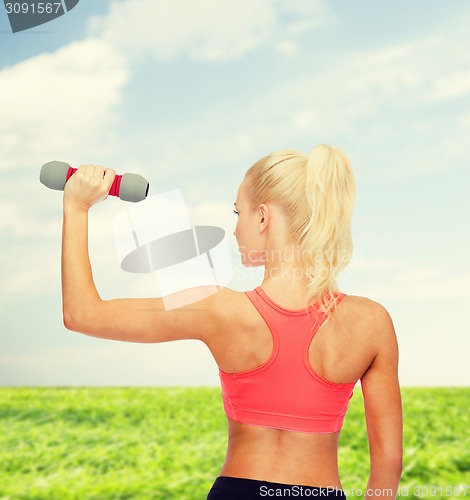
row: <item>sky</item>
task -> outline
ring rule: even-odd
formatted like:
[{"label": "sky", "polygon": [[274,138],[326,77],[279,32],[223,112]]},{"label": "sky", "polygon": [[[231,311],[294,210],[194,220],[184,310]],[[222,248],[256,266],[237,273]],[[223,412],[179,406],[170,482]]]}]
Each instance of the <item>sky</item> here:
[{"label": "sky", "polygon": [[[321,142],[340,147],[349,157],[356,176],[357,198],[353,222],[354,256],[339,280],[342,292],[367,297],[385,306],[393,318],[400,350],[399,378],[402,386],[469,386],[470,331],[469,201],[470,171],[470,4],[465,0],[446,1],[424,0],[387,2],[323,0],[212,0],[164,2],[160,0],[81,0],[72,11],[46,24],[13,35],[2,4],[0,15],[0,386],[218,386],[217,366],[205,344],[190,340],[157,344],[138,344],[98,339],[67,330],[62,321],[60,279],[62,196],[39,183],[40,166],[53,159],[76,165],[92,163],[142,175],[150,181],[150,196],[180,188],[192,225],[215,225],[225,230],[233,267],[233,279],[227,286],[237,291],[251,290],[262,282],[263,268],[243,268],[233,232],[237,221],[232,209],[243,174],[258,158],[282,148],[308,151]],[[120,267],[113,234],[113,221],[126,207],[123,201],[111,197],[90,210],[90,254],[96,286],[102,298],[160,296],[153,275],[125,273]]]}]

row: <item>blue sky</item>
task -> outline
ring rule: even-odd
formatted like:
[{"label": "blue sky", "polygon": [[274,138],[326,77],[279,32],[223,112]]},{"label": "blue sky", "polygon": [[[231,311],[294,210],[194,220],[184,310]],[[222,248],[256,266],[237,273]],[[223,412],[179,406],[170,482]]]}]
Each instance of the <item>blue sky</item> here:
[{"label": "blue sky", "polygon": [[[383,304],[393,317],[400,346],[400,378],[402,385],[468,385],[470,271],[469,267],[470,103],[470,6],[467,1],[355,2],[308,0],[174,1],[147,0],[94,2],[83,0],[68,14],[29,31],[12,34],[5,11],[0,7],[0,241],[0,385],[218,385],[217,369],[206,346],[194,341],[147,345],[103,341],[68,331],[62,325],[60,286],[61,194],[45,189],[38,181],[41,164],[54,159],[74,164],[98,163],[121,172],[137,172],[149,179],[151,194],[181,188],[193,224],[215,225],[225,228],[234,266],[233,290],[250,290],[262,282],[262,269],[245,269],[240,264],[233,232],[236,221],[231,208],[244,173],[255,160],[274,150],[294,148],[306,151],[323,142],[341,147],[350,157],[356,176],[358,195],[353,227],[354,260],[339,280],[345,294],[363,295]],[[153,277],[125,273],[119,268],[112,231],[114,217],[125,207],[120,200],[110,199],[92,209],[90,220],[90,250],[96,283],[103,298],[159,295]]]}]

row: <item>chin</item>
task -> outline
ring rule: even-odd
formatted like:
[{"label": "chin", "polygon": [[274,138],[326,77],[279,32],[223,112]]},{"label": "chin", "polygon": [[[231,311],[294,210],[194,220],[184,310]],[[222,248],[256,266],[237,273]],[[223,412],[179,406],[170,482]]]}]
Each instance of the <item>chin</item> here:
[{"label": "chin", "polygon": [[244,267],[259,267],[265,265],[265,256],[262,252],[258,251],[251,250],[245,253],[246,247],[240,247],[239,245],[239,249],[241,260],[241,262]]},{"label": "chin", "polygon": [[266,264],[262,261],[253,261],[246,259],[244,259],[242,258],[241,262],[244,267],[250,267],[248,268],[254,267],[258,267],[263,266]]}]

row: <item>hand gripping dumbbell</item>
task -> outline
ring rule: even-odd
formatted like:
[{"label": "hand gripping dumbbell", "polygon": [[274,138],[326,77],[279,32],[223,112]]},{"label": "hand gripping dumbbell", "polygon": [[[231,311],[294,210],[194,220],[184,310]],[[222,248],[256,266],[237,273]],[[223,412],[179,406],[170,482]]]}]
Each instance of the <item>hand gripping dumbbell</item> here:
[{"label": "hand gripping dumbbell", "polygon": [[[148,180],[138,174],[126,173],[122,175],[116,175],[108,195],[117,196],[123,201],[138,202],[143,200],[147,197],[149,186]],[[59,190],[64,190],[65,185],[71,176],[75,173],[77,169],[73,168],[65,162],[57,161],[50,161],[42,166],[40,174],[40,182],[50,189]]]}]

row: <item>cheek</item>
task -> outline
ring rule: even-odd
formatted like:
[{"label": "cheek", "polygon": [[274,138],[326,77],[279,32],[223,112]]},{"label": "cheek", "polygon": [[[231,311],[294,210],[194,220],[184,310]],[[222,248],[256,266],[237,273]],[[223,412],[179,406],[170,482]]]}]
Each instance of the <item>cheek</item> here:
[{"label": "cheek", "polygon": [[240,235],[240,220],[241,219],[237,218],[237,222],[235,226],[234,235],[238,238]]},{"label": "cheek", "polygon": [[244,230],[243,229],[243,223],[239,216],[238,216],[236,225],[235,226],[235,235],[239,238],[243,237]]}]

